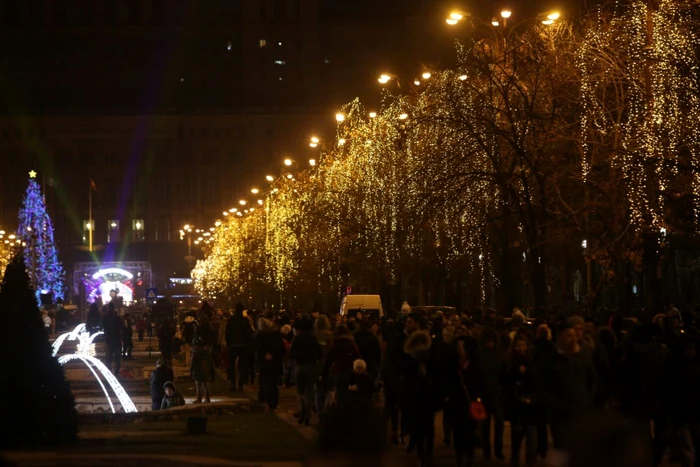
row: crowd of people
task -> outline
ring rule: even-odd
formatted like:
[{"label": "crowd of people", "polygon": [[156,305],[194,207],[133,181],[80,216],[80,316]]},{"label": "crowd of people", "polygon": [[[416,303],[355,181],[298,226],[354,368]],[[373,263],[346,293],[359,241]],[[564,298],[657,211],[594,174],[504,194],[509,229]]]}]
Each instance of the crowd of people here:
[{"label": "crowd of people", "polygon": [[[559,451],[572,443],[572,426],[593,413],[613,413],[646,433],[649,465],[659,465],[665,452],[688,466],[695,465],[700,439],[700,413],[694,395],[700,387],[700,362],[697,358],[698,333],[692,312],[682,315],[673,307],[654,317],[625,320],[611,313],[603,323],[576,315],[549,320],[530,320],[518,309],[507,320],[488,313],[478,321],[466,315],[437,313],[434,317],[416,313],[406,306],[396,316],[375,320],[361,317],[336,316],[333,320],[322,314],[262,315],[254,327],[254,318],[240,306],[226,322],[225,343],[229,353],[229,377],[234,391],[250,380],[249,356],[253,353],[259,372],[259,400],[273,410],[278,406],[279,387],[287,382],[286,373],[290,373],[299,398],[298,423],[308,425],[313,414],[346,413],[365,415],[377,406],[378,392],[383,395],[383,414],[393,443],[416,453],[421,466],[431,466],[435,441],[436,414],[442,412],[442,442],[454,449],[457,466],[472,465],[476,450],[482,450],[485,459],[510,459],[511,465],[531,465],[546,456],[551,444]],[[510,425],[510,453],[504,452],[505,421]]]},{"label": "crowd of people", "polygon": [[[268,412],[278,409],[280,387],[295,387],[298,399],[297,422],[307,427],[318,416],[321,438],[349,450],[368,449],[367,433],[381,440],[383,432],[374,430],[384,420],[391,443],[415,453],[421,466],[432,466],[438,415],[441,411],[442,443],[453,448],[457,466],[472,465],[476,450],[482,450],[484,459],[510,459],[511,464],[530,466],[547,455],[551,443],[557,451],[576,441],[572,429],[581,419],[594,413],[615,414],[631,426],[641,427],[649,465],[659,465],[665,454],[677,458],[683,466],[696,466],[700,444],[700,405],[694,396],[700,388],[700,367],[697,344],[700,334],[694,325],[695,313],[680,313],[673,306],[660,315],[625,320],[611,313],[596,320],[575,315],[548,319],[529,319],[517,308],[509,318],[501,318],[492,309],[478,317],[455,313],[418,314],[405,304],[401,311],[374,319],[359,312],[350,316],[249,311],[239,304],[230,313],[204,305],[200,311],[190,311],[176,321],[163,319],[154,330],[162,354],[150,383],[154,411],[185,403],[173,384],[172,355],[181,354],[197,387],[197,403],[208,403],[215,364],[225,369],[231,392],[257,385],[258,399]],[[130,356],[130,320],[109,307],[102,318],[108,367]],[[510,425],[510,452],[504,452],[505,423]],[[149,326],[135,326],[141,340]]]}]

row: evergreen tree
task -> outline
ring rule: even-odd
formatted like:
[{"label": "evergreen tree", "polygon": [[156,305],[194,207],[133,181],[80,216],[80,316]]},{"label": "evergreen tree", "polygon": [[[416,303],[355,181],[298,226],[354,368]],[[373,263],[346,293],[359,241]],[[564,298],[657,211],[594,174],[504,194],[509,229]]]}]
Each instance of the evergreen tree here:
[{"label": "evergreen tree", "polygon": [[19,255],[8,265],[0,292],[0,316],[6,332],[0,343],[0,351],[5,357],[0,378],[0,449],[44,446],[68,443],[77,440],[77,415],[74,405],[74,399],[64,375],[63,368],[53,356],[41,318],[31,283],[25,268],[23,258]]},{"label": "evergreen tree", "polygon": [[63,286],[65,273],[59,260],[54,240],[53,225],[46,209],[44,198],[36,180],[32,177],[27,188],[19,214],[19,234],[24,246],[24,258],[26,267],[36,291],[37,298],[43,293],[51,294],[53,301],[64,298],[64,290]]}]

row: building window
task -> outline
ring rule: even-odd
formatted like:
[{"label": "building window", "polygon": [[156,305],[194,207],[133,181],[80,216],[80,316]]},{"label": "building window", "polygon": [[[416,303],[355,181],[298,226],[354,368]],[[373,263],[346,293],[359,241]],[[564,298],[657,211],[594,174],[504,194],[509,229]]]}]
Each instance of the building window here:
[{"label": "building window", "polygon": [[107,234],[107,243],[118,243],[120,240],[120,221],[116,219],[108,219]]},{"label": "building window", "polygon": [[215,180],[207,180],[204,184],[204,204],[208,206],[212,206],[217,204],[218,202],[217,189],[217,185]]},{"label": "building window", "polygon": [[155,241],[170,241],[170,219],[164,218],[162,219],[158,219],[156,222]]},{"label": "building window", "polygon": [[157,192],[156,195],[157,203],[160,205],[167,205],[168,199],[168,187],[167,180],[163,179],[159,179],[156,184],[156,188]]},{"label": "building window", "polygon": [[275,19],[278,20],[284,20],[286,17],[286,9],[285,0],[274,0],[274,11]]},{"label": "building window", "polygon": [[82,229],[83,233],[82,239],[84,244],[88,244],[89,242],[89,234],[90,230],[92,230],[94,236],[94,231],[95,231],[92,224],[89,220],[83,220],[83,225]]},{"label": "building window", "polygon": [[182,205],[190,207],[194,204],[196,204],[196,181],[189,178],[185,178],[182,180],[181,201]]},{"label": "building window", "polygon": [[260,39],[259,42],[259,46],[260,48],[264,48],[266,45],[266,40],[264,39]]},{"label": "building window", "polygon": [[145,224],[143,219],[134,219],[132,222],[132,228],[133,240],[138,242],[139,241],[144,241],[145,237],[144,232],[145,234]]},{"label": "building window", "polygon": [[286,65],[286,61],[280,60],[276,60],[273,62],[277,65]]}]

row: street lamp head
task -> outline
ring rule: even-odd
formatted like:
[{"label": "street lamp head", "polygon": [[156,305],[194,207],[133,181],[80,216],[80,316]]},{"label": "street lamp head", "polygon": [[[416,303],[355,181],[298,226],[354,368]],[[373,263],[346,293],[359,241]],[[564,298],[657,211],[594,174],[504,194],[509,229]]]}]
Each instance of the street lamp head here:
[{"label": "street lamp head", "polygon": [[500,12],[502,18],[507,19],[511,17],[512,13],[510,10],[506,9],[505,9]]},{"label": "street lamp head", "polygon": [[418,80],[415,80],[414,83],[414,85],[418,86],[422,83]]},{"label": "street lamp head", "polygon": [[556,20],[560,18],[560,12],[556,11],[552,12],[547,15],[547,20],[555,21]]},{"label": "street lamp head", "polygon": [[338,144],[339,146],[343,146],[345,144],[346,140],[343,138],[342,138],[338,140]]},{"label": "street lamp head", "polygon": [[319,138],[314,136],[315,137],[311,137],[311,142],[315,143],[319,143],[320,142]]},{"label": "street lamp head", "polygon": [[375,118],[377,115],[377,113],[375,112],[370,112],[369,115],[370,118]]},{"label": "street lamp head", "polygon": [[187,224],[184,226],[184,230],[188,230],[190,228],[189,224]]},{"label": "street lamp head", "polygon": [[288,158],[284,160],[284,165],[289,166],[291,166],[293,162],[291,159]]},{"label": "street lamp head", "polygon": [[262,205],[263,204],[263,200],[262,199],[258,199],[257,202],[258,205]]},{"label": "street lamp head", "polygon": [[379,80],[378,78],[379,83],[384,84],[388,83],[391,79],[391,76],[390,76],[386,74],[382,74],[381,76],[380,74]]},{"label": "street lamp head", "polygon": [[337,122],[343,122],[345,119],[345,115],[342,113],[336,113],[335,117]]},{"label": "street lamp head", "polygon": [[258,194],[259,192],[260,191],[256,188],[252,188],[251,191],[252,194]]},{"label": "street lamp head", "polygon": [[268,182],[270,182],[274,181],[274,177],[270,175],[268,175],[265,177]]},{"label": "street lamp head", "polygon": [[239,199],[239,204],[243,206],[246,205],[247,201],[242,199],[240,201]]},{"label": "street lamp head", "polygon": [[431,73],[429,72],[423,72],[425,73],[421,73],[423,74],[421,75],[423,79],[428,80],[426,79],[430,79],[431,75]]},{"label": "street lamp head", "polygon": [[310,159],[309,161],[309,165],[313,167],[314,166],[316,165],[316,160],[314,159]]},{"label": "street lamp head", "polygon": [[316,143],[312,142],[308,144],[311,148],[315,148],[319,145]]},{"label": "street lamp head", "polygon": [[408,114],[404,113],[400,114],[398,118],[402,120],[404,120],[408,118]]},{"label": "street lamp head", "polygon": [[287,178],[291,180],[293,177],[294,176],[290,173],[286,175]]},{"label": "street lamp head", "polygon": [[447,20],[446,18],[446,23],[449,25],[453,26],[457,24],[458,24],[458,20],[452,18],[448,18]]},{"label": "street lamp head", "polygon": [[493,17],[491,22],[492,26],[497,27],[499,27],[500,24],[496,17]]},{"label": "street lamp head", "polygon": [[229,212],[227,211],[223,211],[223,213],[221,213],[225,216],[228,216],[229,214]]},{"label": "street lamp head", "polygon": [[548,19],[547,20],[543,20],[542,23],[544,25],[552,25],[554,22],[554,20]]},{"label": "street lamp head", "polygon": [[461,13],[457,12],[451,12],[449,16],[450,19],[458,21],[462,19],[463,19],[463,15]]},{"label": "street lamp head", "polygon": [[467,79],[467,75],[460,75],[458,79],[462,81],[468,80]]}]

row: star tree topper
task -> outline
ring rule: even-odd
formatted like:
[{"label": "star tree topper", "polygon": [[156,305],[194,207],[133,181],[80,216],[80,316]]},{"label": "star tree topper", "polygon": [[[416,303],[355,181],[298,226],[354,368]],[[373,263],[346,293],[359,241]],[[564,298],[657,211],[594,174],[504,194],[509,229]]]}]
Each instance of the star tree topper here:
[{"label": "star tree topper", "polygon": [[29,173],[30,178],[36,178],[37,172],[33,170],[32,169]]}]

